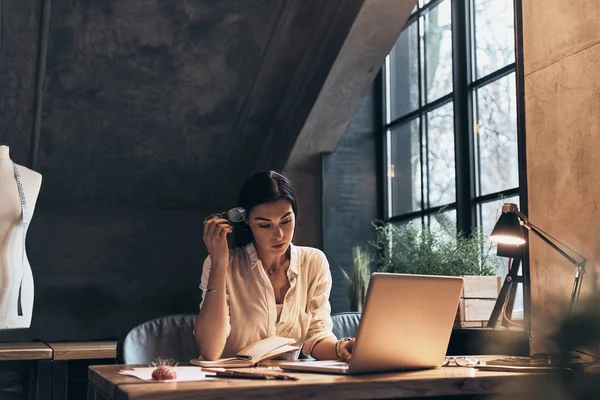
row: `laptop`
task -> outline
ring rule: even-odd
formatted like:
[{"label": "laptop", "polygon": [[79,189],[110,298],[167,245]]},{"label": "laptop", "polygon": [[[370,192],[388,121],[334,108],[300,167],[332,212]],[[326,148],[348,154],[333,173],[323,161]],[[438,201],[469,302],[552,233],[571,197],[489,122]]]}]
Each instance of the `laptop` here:
[{"label": "laptop", "polygon": [[444,361],[463,286],[463,277],[451,277],[381,273],[372,273],[364,306],[355,341],[352,358],[349,363],[337,361],[300,361],[279,363],[279,367],[284,370],[341,374],[354,374],[423,369],[429,369],[441,366]]}]

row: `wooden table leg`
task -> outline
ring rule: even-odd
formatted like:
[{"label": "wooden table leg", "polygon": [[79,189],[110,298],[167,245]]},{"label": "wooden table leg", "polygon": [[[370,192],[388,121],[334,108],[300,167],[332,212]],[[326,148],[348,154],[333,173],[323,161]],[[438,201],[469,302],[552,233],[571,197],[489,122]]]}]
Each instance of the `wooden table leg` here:
[{"label": "wooden table leg", "polygon": [[67,400],[68,396],[68,360],[54,360],[53,373],[53,386],[52,384],[53,395],[52,400]]},{"label": "wooden table leg", "polygon": [[39,360],[37,363],[35,397],[31,396],[37,400],[47,400],[52,399],[52,390],[53,368],[53,364],[52,360]]},{"label": "wooden table leg", "polygon": [[90,383],[88,381],[87,396],[87,400],[110,400],[109,398],[105,396]]},{"label": "wooden table leg", "polygon": [[94,387],[88,381],[87,392],[87,400],[96,400],[96,391]]}]

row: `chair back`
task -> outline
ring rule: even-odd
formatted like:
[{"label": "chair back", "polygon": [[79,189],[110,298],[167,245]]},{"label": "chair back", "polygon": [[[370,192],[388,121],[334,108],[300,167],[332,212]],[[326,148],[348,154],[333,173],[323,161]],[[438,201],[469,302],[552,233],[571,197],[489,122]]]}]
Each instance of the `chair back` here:
[{"label": "chair back", "polygon": [[338,339],[344,337],[355,337],[356,335],[361,317],[361,312],[343,312],[332,315],[333,326],[332,330],[334,334]]},{"label": "chair back", "polygon": [[158,358],[169,359],[179,362],[187,362],[191,359],[198,357],[199,353],[193,333],[196,318],[195,314],[183,314],[160,317],[145,322],[131,329],[118,344],[117,357],[119,363],[128,364],[150,364]]}]

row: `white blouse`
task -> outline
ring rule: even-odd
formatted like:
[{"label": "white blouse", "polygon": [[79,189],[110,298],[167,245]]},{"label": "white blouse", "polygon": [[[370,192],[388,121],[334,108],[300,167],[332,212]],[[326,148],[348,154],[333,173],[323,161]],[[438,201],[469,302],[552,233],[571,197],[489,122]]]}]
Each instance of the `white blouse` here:
[{"label": "white blouse", "polygon": [[[314,248],[291,245],[291,257],[287,275],[290,285],[279,317],[272,285],[257,255],[255,246],[251,243],[244,247],[231,249],[226,286],[229,317],[228,335],[222,357],[233,357],[242,348],[267,337],[276,335],[295,339],[298,345],[303,345],[302,352],[308,356],[317,342],[327,337],[335,337],[332,332],[331,309],[329,299],[332,281],[328,262],[323,252]],[[209,255],[204,262],[200,286],[205,295],[210,273],[211,263]],[[201,309],[204,300],[204,296],[199,308]]]}]

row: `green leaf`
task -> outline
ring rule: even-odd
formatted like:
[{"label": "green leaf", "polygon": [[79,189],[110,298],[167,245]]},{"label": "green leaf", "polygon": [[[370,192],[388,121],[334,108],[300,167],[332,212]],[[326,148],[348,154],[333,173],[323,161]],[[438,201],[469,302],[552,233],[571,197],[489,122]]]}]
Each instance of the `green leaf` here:
[{"label": "green leaf", "polygon": [[376,234],[376,240],[372,245],[377,249],[377,260],[378,270],[382,272],[451,276],[474,275],[495,276],[497,270],[501,267],[499,258],[491,257],[492,244],[478,227],[469,237],[461,233],[455,234],[453,222],[445,215],[440,213],[435,215],[440,228],[429,228],[413,222],[397,226],[393,224],[380,222],[374,223]]}]

